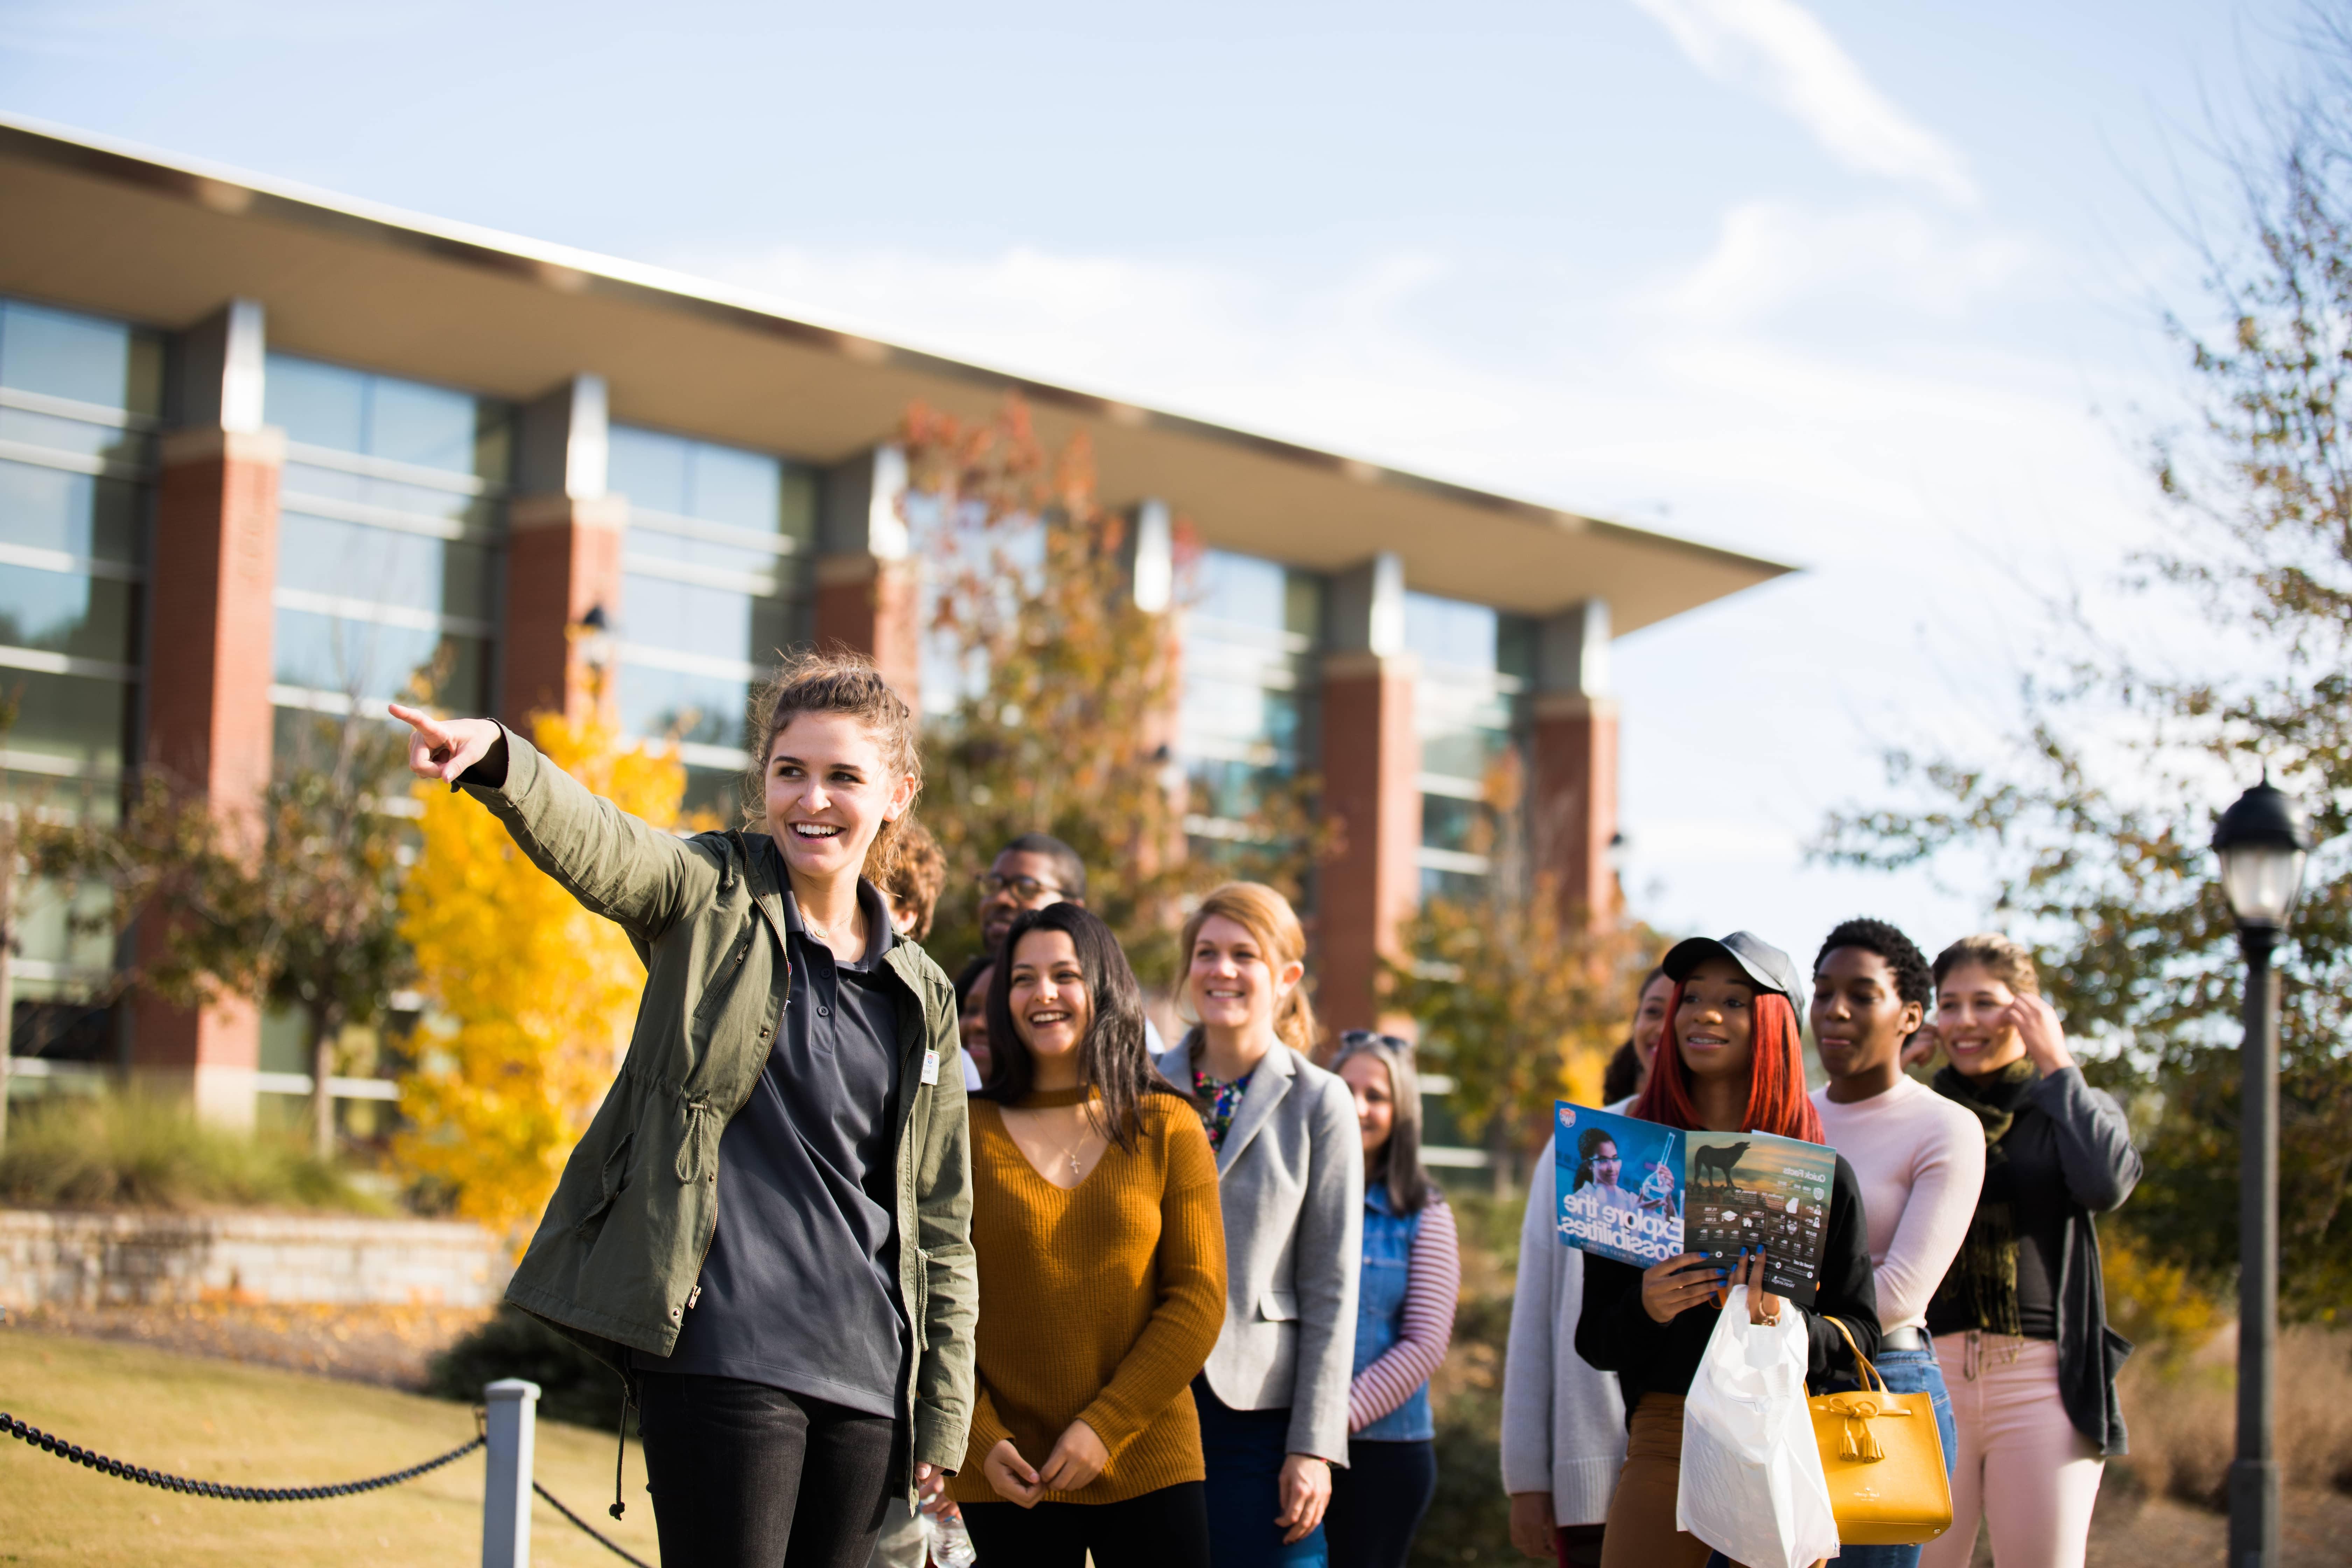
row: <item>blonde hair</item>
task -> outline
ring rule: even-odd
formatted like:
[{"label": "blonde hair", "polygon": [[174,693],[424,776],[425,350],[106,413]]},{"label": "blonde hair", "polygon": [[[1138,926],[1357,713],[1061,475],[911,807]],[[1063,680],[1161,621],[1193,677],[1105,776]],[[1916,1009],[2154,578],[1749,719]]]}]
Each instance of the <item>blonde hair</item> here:
[{"label": "blonde hair", "polygon": [[[1222,916],[1244,927],[1258,943],[1270,969],[1276,971],[1305,959],[1306,944],[1302,925],[1288,901],[1274,889],[1255,882],[1228,882],[1209,892],[1181,927],[1180,949],[1187,963],[1201,930],[1209,919]],[[1311,1056],[1319,1034],[1304,979],[1277,1003],[1273,1026],[1277,1038],[1302,1056]]]},{"label": "blonde hair", "polygon": [[1980,966],[1994,979],[2006,985],[2019,996],[2041,994],[2038,970],[2028,949],[2003,934],[1989,932],[1968,936],[1953,942],[1941,952],[1932,964],[1932,977],[1939,988],[1951,970],[1971,964]]},{"label": "blonde hair", "polygon": [[[918,795],[922,783],[919,725],[911,708],[886,683],[869,657],[837,648],[824,651],[803,651],[785,656],[775,676],[752,699],[749,718],[762,740],[741,782],[746,826],[765,831],[765,773],[777,738],[793,719],[805,713],[835,713],[858,719],[878,744],[886,767],[914,779]],[[884,869],[893,865],[898,837],[913,819],[913,800],[897,820],[882,823],[868,851],[867,866]]]}]

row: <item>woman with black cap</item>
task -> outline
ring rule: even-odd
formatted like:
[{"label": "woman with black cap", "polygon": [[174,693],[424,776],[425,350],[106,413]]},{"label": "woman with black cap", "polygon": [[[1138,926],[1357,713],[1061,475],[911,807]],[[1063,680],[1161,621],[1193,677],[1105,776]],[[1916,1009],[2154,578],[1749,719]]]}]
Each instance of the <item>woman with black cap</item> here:
[{"label": "woman with black cap", "polygon": [[[1731,1285],[1746,1283],[1751,1321],[1769,1324],[1789,1309],[1804,1315],[1809,1342],[1809,1377],[1817,1381],[1850,1361],[1832,1316],[1843,1321],[1865,1356],[1874,1353],[1879,1333],[1864,1213],[1855,1173],[1837,1159],[1823,1250],[1811,1300],[1786,1300],[1763,1289],[1764,1257],[1745,1251],[1727,1271],[1690,1252],[1643,1269],[1596,1256],[1585,1259],[1583,1305],[1576,1349],[1592,1366],[1619,1373],[1629,1415],[1628,1455],[1610,1506],[1603,1547],[1602,1568],[1703,1568],[1711,1548],[1675,1528],[1684,1402]],[[1719,941],[1692,938],[1671,950],[1661,966],[1675,984],[1665,1035],[1633,1116],[1691,1131],[1761,1131],[1818,1143],[1824,1141],[1819,1117],[1807,1098],[1797,1022],[1805,1005],[1804,987],[1786,953],[1741,931]]]}]

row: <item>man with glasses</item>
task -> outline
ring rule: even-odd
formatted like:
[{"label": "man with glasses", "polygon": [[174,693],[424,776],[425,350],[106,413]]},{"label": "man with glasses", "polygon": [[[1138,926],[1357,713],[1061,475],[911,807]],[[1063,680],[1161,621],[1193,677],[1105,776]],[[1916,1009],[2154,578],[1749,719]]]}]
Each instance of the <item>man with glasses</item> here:
[{"label": "man with glasses", "polygon": [[1087,874],[1077,853],[1063,841],[1047,834],[1032,832],[1019,836],[1008,843],[977,881],[982,897],[980,914],[983,948],[991,957],[997,956],[1014,920],[1024,911],[1064,901],[1085,906]]}]

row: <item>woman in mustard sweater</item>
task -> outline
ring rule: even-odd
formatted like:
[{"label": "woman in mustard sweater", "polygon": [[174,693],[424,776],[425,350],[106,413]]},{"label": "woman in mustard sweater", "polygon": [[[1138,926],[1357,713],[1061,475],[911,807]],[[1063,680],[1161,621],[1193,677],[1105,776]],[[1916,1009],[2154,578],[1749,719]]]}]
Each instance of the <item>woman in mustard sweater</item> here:
[{"label": "woman in mustard sweater", "polygon": [[1209,1541],[1199,1422],[1189,1386],[1217,1340],[1224,1316],[1224,1247],[1215,1163],[1193,1107],[1157,1077],[1147,1054],[1139,986],[1113,934],[1097,917],[1066,901],[1023,913],[1012,927],[989,988],[990,1075],[971,1108],[974,1246],[982,1281],[975,1403],[968,1455],[950,1489],[983,1563],[1079,1568],[1090,1550],[1097,1568],[1209,1568]]}]

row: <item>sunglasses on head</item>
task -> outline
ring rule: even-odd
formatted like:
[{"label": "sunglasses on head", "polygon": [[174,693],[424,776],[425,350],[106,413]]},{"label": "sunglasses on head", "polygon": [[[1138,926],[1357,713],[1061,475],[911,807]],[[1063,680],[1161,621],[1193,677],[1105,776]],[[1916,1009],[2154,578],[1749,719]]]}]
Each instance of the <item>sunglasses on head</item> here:
[{"label": "sunglasses on head", "polygon": [[1413,1043],[1397,1036],[1380,1032],[1358,1029],[1342,1031],[1339,1037],[1342,1050],[1369,1045],[1377,1044],[1410,1057],[1415,1049]]}]

